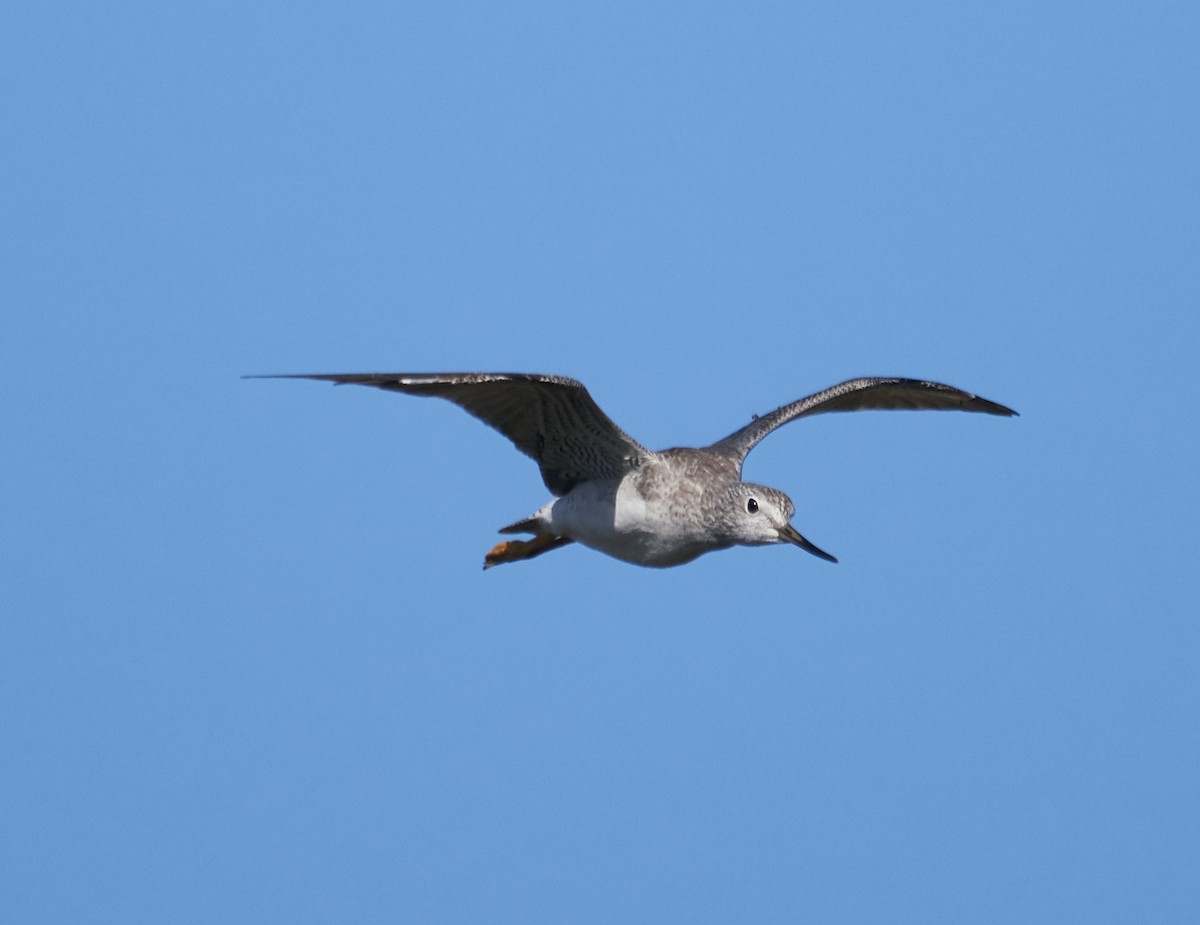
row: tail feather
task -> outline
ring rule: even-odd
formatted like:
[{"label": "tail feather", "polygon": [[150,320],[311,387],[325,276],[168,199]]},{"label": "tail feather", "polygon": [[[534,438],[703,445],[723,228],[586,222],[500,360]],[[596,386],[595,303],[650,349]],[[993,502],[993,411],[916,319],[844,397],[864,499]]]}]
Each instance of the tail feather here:
[{"label": "tail feather", "polygon": [[509,535],[527,533],[536,535],[545,532],[538,518],[531,517],[506,526],[499,529],[498,533]]}]

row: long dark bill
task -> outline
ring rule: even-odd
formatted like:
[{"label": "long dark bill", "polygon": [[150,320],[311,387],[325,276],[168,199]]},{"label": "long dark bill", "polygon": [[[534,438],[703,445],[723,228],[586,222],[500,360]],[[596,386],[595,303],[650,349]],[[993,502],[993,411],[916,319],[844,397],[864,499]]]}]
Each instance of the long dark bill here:
[{"label": "long dark bill", "polygon": [[788,525],[778,531],[781,539],[798,546],[802,549],[817,557],[833,563],[839,562],[836,558],[813,544],[798,532],[792,525]]}]

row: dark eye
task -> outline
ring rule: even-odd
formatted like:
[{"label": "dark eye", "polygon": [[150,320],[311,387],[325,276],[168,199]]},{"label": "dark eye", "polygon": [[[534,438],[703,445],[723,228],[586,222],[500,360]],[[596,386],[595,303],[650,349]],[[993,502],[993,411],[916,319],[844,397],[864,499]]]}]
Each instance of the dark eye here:
[{"label": "dark eye", "polygon": [[749,498],[746,503],[746,509],[748,513],[753,514],[757,512],[759,508],[758,501],[754,498]]}]

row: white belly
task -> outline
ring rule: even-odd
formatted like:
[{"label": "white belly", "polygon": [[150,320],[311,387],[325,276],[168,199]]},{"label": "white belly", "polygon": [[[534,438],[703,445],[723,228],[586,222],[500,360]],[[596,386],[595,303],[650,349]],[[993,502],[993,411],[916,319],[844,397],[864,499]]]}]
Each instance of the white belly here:
[{"label": "white belly", "polygon": [[683,564],[716,547],[710,543],[700,542],[671,530],[672,520],[660,506],[649,504],[627,478],[621,482],[591,482],[580,485],[566,496],[550,503],[542,513],[551,531],[621,560],[649,567],[666,567]]}]

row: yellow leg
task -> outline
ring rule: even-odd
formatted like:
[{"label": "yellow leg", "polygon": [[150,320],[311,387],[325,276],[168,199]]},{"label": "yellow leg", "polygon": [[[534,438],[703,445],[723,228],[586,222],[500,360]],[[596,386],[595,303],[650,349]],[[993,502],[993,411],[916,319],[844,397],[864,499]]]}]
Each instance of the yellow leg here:
[{"label": "yellow leg", "polygon": [[484,570],[488,569],[497,565],[535,557],[559,546],[572,542],[569,538],[556,536],[552,534],[539,534],[529,541],[515,540],[499,542],[485,557]]}]

